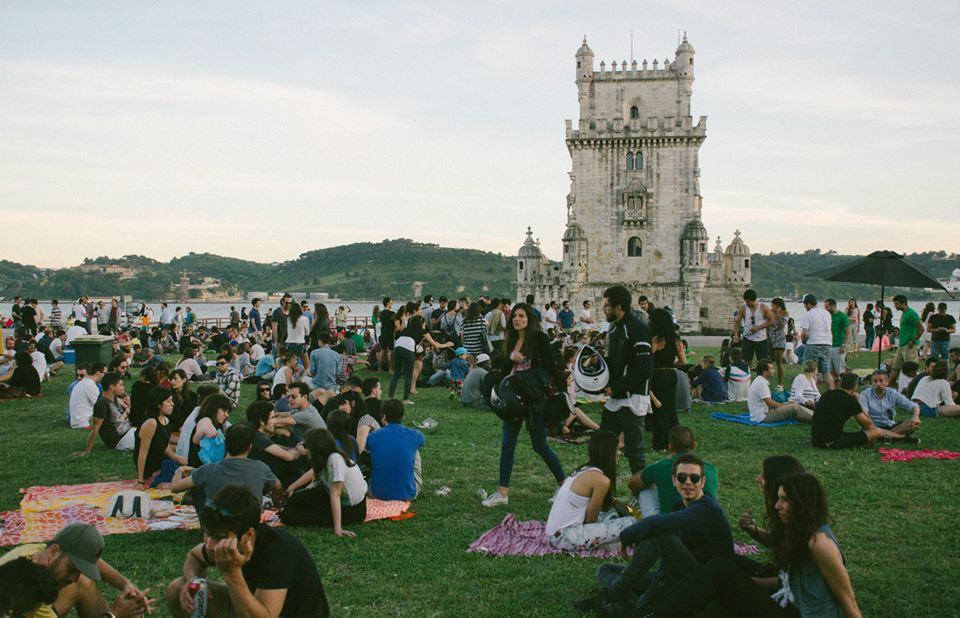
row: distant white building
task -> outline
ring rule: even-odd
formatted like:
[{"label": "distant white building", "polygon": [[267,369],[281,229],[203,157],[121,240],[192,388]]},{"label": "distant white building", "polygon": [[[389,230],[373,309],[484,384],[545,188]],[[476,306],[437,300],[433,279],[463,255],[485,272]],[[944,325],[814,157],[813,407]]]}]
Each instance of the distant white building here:
[{"label": "distant white building", "polygon": [[691,106],[695,51],[685,35],[672,60],[613,63],[608,67],[602,60],[597,71],[586,37],[576,54],[576,82],[580,107],[578,125],[566,120],[566,144],[572,160],[571,187],[567,199],[567,227],[563,237],[563,257],[561,266],[551,266],[529,228],[517,259],[517,298],[534,293],[538,305],[550,300],[571,300],[575,307],[588,298],[599,308],[604,288],[623,283],[637,296],[644,293],[658,306],[670,306],[683,331],[728,330],[740,297],[751,281],[750,252],[737,230],[731,243],[724,249],[718,236],[714,250],[709,252],[709,236],[701,220],[702,199],[699,183],[699,149],[706,136],[706,116],[693,125]]}]

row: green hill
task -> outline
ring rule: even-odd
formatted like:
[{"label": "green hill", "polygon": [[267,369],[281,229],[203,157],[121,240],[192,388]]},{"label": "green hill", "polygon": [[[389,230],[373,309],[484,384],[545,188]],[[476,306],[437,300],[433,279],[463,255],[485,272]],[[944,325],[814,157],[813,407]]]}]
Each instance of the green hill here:
[{"label": "green hill", "polygon": [[[415,284],[420,283],[424,291],[437,295],[463,292],[470,295],[515,296],[515,257],[485,251],[452,248],[404,239],[377,242],[357,243],[307,252],[292,260],[277,264],[268,264],[207,253],[190,253],[165,263],[140,255],[111,258],[104,256],[84,260],[85,268],[41,269],[4,260],[0,262],[0,296],[11,297],[16,294],[46,298],[74,298],[82,294],[101,296],[125,294],[152,300],[170,296],[183,271],[194,282],[205,276],[219,279],[223,289],[233,291],[324,291],[346,299],[373,299],[386,295],[404,298],[411,296]],[[754,254],[752,258],[753,286],[763,297],[782,296],[796,299],[809,291],[821,296],[872,298],[880,291],[873,286],[829,282],[807,277],[808,273],[860,257],[815,249],[797,253]],[[906,257],[940,277],[947,277],[960,263],[960,256],[940,251],[912,254]],[[120,274],[89,269],[89,265],[115,265],[137,270],[133,279],[122,279]],[[910,295],[918,299],[923,292],[911,289]]]}]

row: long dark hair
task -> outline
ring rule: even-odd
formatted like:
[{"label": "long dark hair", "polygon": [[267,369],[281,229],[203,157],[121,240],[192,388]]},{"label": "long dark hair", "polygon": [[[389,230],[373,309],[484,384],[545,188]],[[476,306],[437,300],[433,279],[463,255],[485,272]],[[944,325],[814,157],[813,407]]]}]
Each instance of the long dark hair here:
[{"label": "long dark hair", "polygon": [[605,510],[609,509],[616,492],[617,464],[617,457],[619,445],[619,436],[609,431],[599,430],[592,433],[588,446],[588,462],[579,468],[581,469],[589,466],[599,468],[610,481],[610,486],[603,500],[601,509]]},{"label": "long dark hair", "polygon": [[471,320],[481,317],[480,306],[478,302],[472,302],[468,307],[464,320],[465,322]]},{"label": "long dark hair", "polygon": [[289,311],[289,320],[291,325],[295,327],[299,319],[303,314],[302,309],[298,303],[295,302],[290,305]]},{"label": "long dark hair", "polygon": [[161,387],[154,387],[149,393],[144,419],[158,419],[160,415],[160,408],[166,400],[173,397],[173,393],[170,389]]},{"label": "long dark hair", "polygon": [[521,349],[521,353],[528,358],[532,358],[532,352],[535,348],[534,338],[536,334],[542,331],[540,322],[534,309],[531,305],[524,303],[517,303],[513,307],[507,321],[507,324],[503,347],[504,356],[508,358],[519,338],[519,334],[513,326],[513,318],[519,309],[524,312],[527,317],[528,322],[525,332],[524,343]]},{"label": "long dark hair", "polygon": [[180,404],[189,399],[191,394],[190,387],[190,382],[185,371],[181,369],[176,369],[171,372],[171,377],[177,375],[183,381],[183,385],[180,391],[173,390],[174,398],[175,403]]},{"label": "long dark hair", "polygon": [[649,323],[652,337],[659,337],[663,339],[668,343],[676,343],[677,335],[673,325],[673,321],[669,313],[664,309],[657,308],[650,311],[649,316]]},{"label": "long dark hair", "polygon": [[330,412],[326,420],[328,430],[334,436],[335,440],[339,442],[341,451],[349,455],[350,460],[357,461],[358,455],[354,446],[354,438],[350,431],[352,423],[350,416],[341,410],[335,409]]},{"label": "long dark hair", "polygon": [[329,457],[335,453],[341,454],[348,467],[356,465],[347,454],[337,447],[335,437],[329,430],[317,428],[307,432],[303,439],[304,447],[308,450],[310,463],[317,480],[324,475]]},{"label": "long dark hair", "polygon": [[786,475],[776,483],[778,489],[782,486],[789,506],[789,522],[785,524],[778,517],[771,521],[770,531],[773,542],[773,555],[775,563],[781,568],[790,571],[798,569],[806,563],[810,556],[809,541],[818,528],[829,522],[829,512],[826,492],[816,477],[806,473]]},{"label": "long dark hair", "polygon": [[140,372],[139,379],[144,382],[152,386],[156,386],[160,382],[158,374],[154,366],[150,365],[142,368]]},{"label": "long dark hair", "polygon": [[764,481],[764,496],[765,514],[768,525],[779,518],[775,510],[775,504],[777,500],[777,493],[778,481],[785,476],[805,472],[804,468],[797,459],[789,455],[776,455],[765,458],[762,463],[762,474]]},{"label": "long dark hair", "polygon": [[228,412],[231,410],[232,404],[231,400],[223,393],[218,393],[208,397],[201,403],[197,418],[197,423],[204,418],[209,418],[216,429],[222,428],[222,425],[218,425],[216,421],[216,415],[217,411],[222,409]]}]

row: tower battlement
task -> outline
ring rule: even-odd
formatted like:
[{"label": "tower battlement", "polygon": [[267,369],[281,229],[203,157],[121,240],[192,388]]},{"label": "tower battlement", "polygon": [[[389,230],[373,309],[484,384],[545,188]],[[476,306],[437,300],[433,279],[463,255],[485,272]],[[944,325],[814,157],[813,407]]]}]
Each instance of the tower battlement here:
[{"label": "tower battlement", "polygon": [[633,119],[597,117],[579,119],[577,129],[573,129],[573,120],[566,119],[566,140],[628,138],[695,138],[706,139],[707,116],[700,116],[696,125],[693,125],[693,118],[689,116],[682,117],[672,116],[651,116],[644,119],[637,118]]},{"label": "tower battlement", "polygon": [[669,58],[665,58],[662,63],[657,58],[650,62],[645,58],[639,63],[635,58],[630,64],[624,59],[621,64],[614,60],[609,66],[602,60],[599,65],[599,70],[593,71],[592,76],[594,80],[656,80],[661,79],[677,80],[676,62],[671,62]]}]

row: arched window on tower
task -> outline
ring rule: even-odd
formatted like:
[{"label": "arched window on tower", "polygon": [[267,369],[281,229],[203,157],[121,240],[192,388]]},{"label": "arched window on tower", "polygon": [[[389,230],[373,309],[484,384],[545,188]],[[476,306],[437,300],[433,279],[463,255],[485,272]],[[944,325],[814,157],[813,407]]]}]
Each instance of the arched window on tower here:
[{"label": "arched window on tower", "polygon": [[642,152],[636,152],[634,159],[634,169],[638,171],[643,170],[643,156]]},{"label": "arched window on tower", "polygon": [[630,119],[638,119],[639,117],[639,110],[637,106],[632,106],[630,109]]},{"label": "arched window on tower", "polygon": [[637,237],[632,237],[628,240],[627,253],[627,257],[642,257],[642,244],[641,240]]},{"label": "arched window on tower", "polygon": [[626,156],[626,171],[630,171],[634,170],[634,156],[632,152],[628,152]]}]

